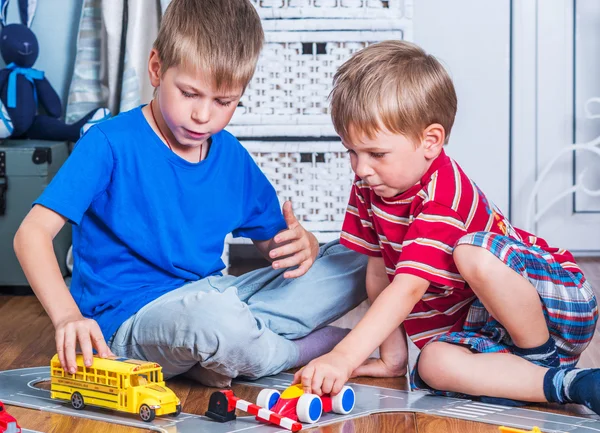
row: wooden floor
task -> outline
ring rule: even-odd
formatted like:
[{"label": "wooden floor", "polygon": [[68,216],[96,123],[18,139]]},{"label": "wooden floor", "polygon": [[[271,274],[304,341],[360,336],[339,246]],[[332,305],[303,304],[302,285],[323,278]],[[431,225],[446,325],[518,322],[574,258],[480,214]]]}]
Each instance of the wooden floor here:
[{"label": "wooden floor", "polygon": [[[53,328],[42,307],[33,296],[0,296],[0,370],[4,370],[47,365],[55,352]],[[495,433],[499,431],[495,426],[465,421],[409,413],[407,414],[384,414],[365,417],[311,430],[315,432],[330,433],[378,432],[435,433],[439,432],[458,433]],[[145,430],[43,412],[11,406],[7,406],[8,412],[15,416],[22,427],[43,432],[66,433],[108,432],[113,433],[140,432]],[[167,383],[181,399],[184,412],[202,414],[206,411],[209,396],[215,389],[203,387],[185,380],[176,378]],[[580,365],[585,366],[600,366],[600,333],[597,333],[592,343],[583,356]],[[580,262],[596,290],[600,289],[600,259],[581,259]],[[399,389],[408,389],[407,379],[382,379],[362,378],[355,382]],[[587,409],[574,405],[565,406],[547,405],[538,405],[531,408],[555,411],[593,417]],[[259,388],[235,385],[234,390],[239,397],[253,401],[258,393]],[[361,309],[344,318],[341,324],[350,325],[356,321]]]}]

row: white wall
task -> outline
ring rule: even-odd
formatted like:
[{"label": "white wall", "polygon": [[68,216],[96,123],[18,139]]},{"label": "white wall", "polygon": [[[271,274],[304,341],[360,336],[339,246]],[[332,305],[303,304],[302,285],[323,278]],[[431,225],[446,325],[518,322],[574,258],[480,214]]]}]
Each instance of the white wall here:
[{"label": "white wall", "polygon": [[510,0],[483,1],[479,0],[414,0],[414,41],[443,62],[453,78],[458,97],[458,113],[447,151],[490,198],[508,215],[509,205],[510,69]]}]

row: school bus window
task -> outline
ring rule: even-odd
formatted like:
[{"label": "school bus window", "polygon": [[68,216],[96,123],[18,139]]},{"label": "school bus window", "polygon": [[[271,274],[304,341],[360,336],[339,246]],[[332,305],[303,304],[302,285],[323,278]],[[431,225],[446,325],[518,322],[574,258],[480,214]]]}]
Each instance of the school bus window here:
[{"label": "school bus window", "polygon": [[84,377],[84,372],[82,367],[78,367],[76,372],[75,375],[75,379],[78,380],[85,380]]},{"label": "school bus window", "polygon": [[144,374],[140,374],[136,375],[133,375],[130,377],[131,385],[135,387],[136,386],[144,386],[148,384],[147,376]]},{"label": "school bus window", "polygon": [[106,370],[100,369],[96,369],[96,379],[97,383],[102,384],[107,384]]}]

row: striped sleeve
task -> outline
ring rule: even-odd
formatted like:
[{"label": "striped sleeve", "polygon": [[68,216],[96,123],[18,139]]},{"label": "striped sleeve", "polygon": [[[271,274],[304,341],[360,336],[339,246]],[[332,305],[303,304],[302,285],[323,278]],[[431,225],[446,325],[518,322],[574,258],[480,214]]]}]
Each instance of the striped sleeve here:
[{"label": "striped sleeve", "polygon": [[395,270],[396,274],[406,273],[415,275],[425,279],[436,285],[457,288],[465,287],[465,281],[459,273],[454,262],[452,255],[454,247],[458,240],[467,233],[465,225],[458,213],[446,206],[430,201],[425,204],[421,212],[416,215],[405,236],[402,248]]},{"label": "striped sleeve", "polygon": [[379,257],[382,256],[378,236],[373,226],[372,212],[370,202],[365,198],[368,194],[363,195],[360,190],[369,191],[363,187],[363,182],[357,177],[352,188],[340,236],[340,243],[355,251],[366,255]]}]

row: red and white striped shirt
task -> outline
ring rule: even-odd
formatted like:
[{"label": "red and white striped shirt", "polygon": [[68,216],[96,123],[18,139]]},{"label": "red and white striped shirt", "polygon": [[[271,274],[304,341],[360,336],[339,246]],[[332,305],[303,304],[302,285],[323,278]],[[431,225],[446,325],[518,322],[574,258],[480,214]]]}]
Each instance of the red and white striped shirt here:
[{"label": "red and white striped shirt", "polygon": [[360,178],[356,177],[352,190],[342,230],[341,239],[342,244],[360,253],[383,258],[390,281],[398,274],[405,273],[416,275],[429,281],[430,285],[426,293],[416,305],[404,323],[406,332],[420,349],[434,336],[448,332],[460,331],[475,295],[459,273],[452,257],[454,247],[460,238],[469,233],[483,231],[502,234],[521,241],[527,245],[535,245],[553,254],[554,258],[565,268],[573,272],[581,272],[569,251],[552,248],[543,240],[513,227],[497,208],[465,174],[455,161],[449,158],[443,150],[419,182],[403,193],[392,198],[383,198],[375,194]]}]

